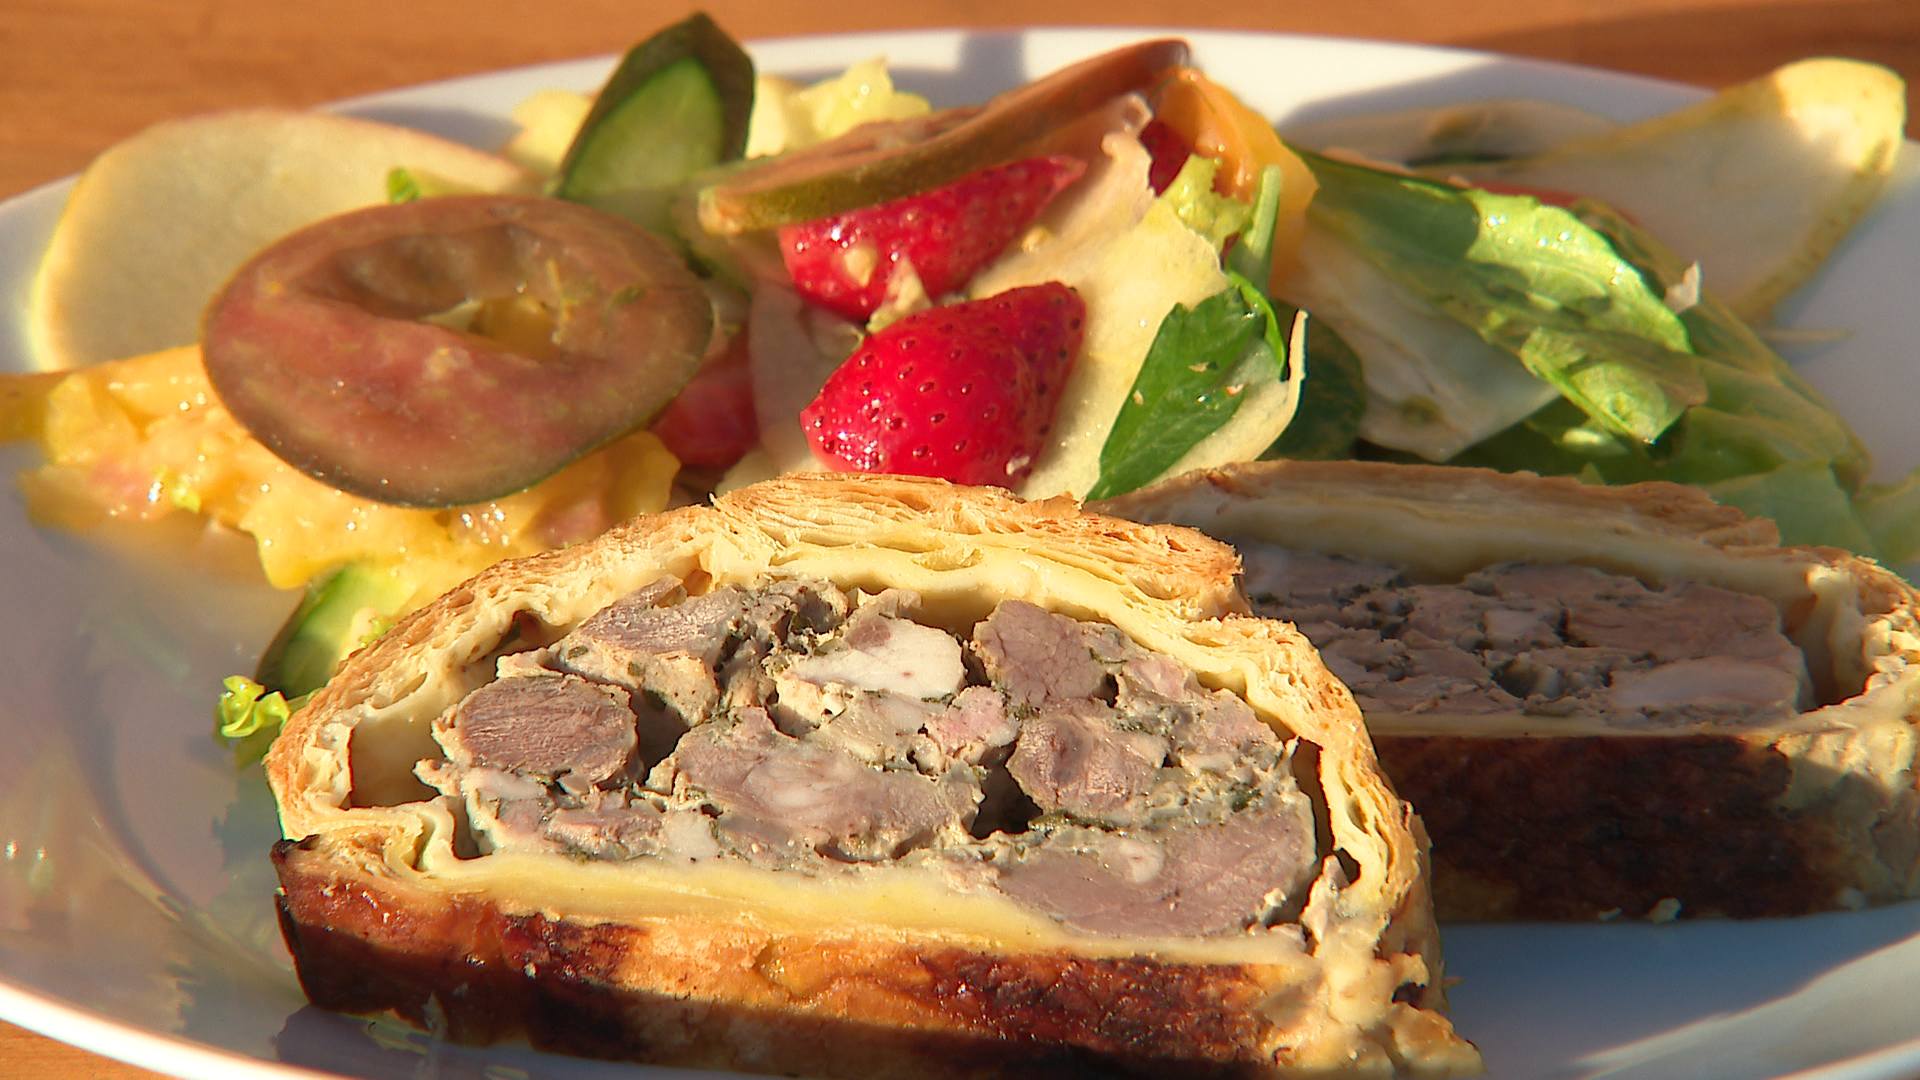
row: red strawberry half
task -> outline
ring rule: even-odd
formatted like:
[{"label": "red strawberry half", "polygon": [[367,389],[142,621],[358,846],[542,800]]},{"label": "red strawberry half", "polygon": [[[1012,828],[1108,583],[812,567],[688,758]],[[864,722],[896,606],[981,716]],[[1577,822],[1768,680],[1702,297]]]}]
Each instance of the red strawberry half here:
[{"label": "red strawberry half", "polygon": [[1085,172],[1085,162],[1065,155],[1022,160],[971,174],[954,183],[909,197],[779,229],[778,241],[787,270],[799,292],[812,302],[852,318],[866,321],[884,301],[889,284],[903,263],[911,265],[930,298],[954,292],[1010,245],[1060,191]]},{"label": "red strawberry half", "polygon": [[818,454],[848,470],[941,477],[960,483],[1012,486],[1025,478],[1046,441],[1066,378],[1080,349],[1086,308],[1075,290],[1056,282],[1007,291],[981,300],[933,308],[907,317],[868,338],[835,372],[801,416],[803,429]]}]

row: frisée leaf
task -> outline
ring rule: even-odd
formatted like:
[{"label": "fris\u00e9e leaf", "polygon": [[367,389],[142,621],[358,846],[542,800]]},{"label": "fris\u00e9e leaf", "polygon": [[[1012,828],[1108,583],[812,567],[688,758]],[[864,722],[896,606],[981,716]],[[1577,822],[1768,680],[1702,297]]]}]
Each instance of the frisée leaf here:
[{"label": "fris\u00e9e leaf", "polygon": [[252,678],[236,675],[223,679],[223,688],[216,705],[216,735],[229,741],[237,764],[243,765],[262,757],[291,714],[304,704],[308,695],[300,695],[289,701],[280,690],[271,691]]}]

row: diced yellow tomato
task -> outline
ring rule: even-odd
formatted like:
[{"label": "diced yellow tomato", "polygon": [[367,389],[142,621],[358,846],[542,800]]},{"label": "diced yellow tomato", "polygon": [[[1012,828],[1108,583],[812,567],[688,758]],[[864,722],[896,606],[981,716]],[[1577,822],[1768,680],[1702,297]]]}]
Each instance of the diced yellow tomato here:
[{"label": "diced yellow tomato", "polygon": [[486,503],[445,509],[404,508],[380,504],[338,491],[284,464],[233,420],[209,385],[196,346],[83,368],[54,378],[14,376],[0,395],[14,436],[37,436],[47,461],[20,477],[31,510],[41,522],[78,529],[107,518],[145,520],[187,511],[253,536],[267,580],[280,587],[298,586],[316,574],[349,561],[399,562],[427,596],[492,563],[584,539],[627,517],[664,508],[678,464],[656,436],[643,431],[625,436],[524,491]]},{"label": "diced yellow tomato", "polygon": [[1161,89],[1154,116],[1187,140],[1196,153],[1221,162],[1215,185],[1226,194],[1248,199],[1254,194],[1261,172],[1271,164],[1281,170],[1281,189],[1273,252],[1273,284],[1291,268],[1305,223],[1305,212],[1318,185],[1304,162],[1282,142],[1272,124],[1231,93],[1192,68],[1181,68]]}]

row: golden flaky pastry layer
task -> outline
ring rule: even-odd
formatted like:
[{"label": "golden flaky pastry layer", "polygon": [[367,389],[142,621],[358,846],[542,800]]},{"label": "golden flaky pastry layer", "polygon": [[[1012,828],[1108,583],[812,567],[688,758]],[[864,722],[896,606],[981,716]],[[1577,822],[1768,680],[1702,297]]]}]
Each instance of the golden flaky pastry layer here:
[{"label": "golden flaky pastry layer", "polygon": [[1434,839],[1436,903],[1443,918],[1481,919],[1788,915],[1920,896],[1920,625],[1914,588],[1871,561],[1834,549],[1780,547],[1772,524],[1717,505],[1695,489],[1662,483],[1615,488],[1472,469],[1343,462],[1267,462],[1186,477],[1100,505],[1104,513],[1191,525],[1231,543],[1261,543],[1398,564],[1417,579],[1447,580],[1500,563],[1575,563],[1629,575],[1654,585],[1690,581],[1761,597],[1779,610],[1782,629],[1804,654],[1817,705],[1785,720],[1621,728],[1571,717],[1369,712],[1366,720],[1395,787],[1419,810]]},{"label": "golden flaky pastry layer", "polygon": [[[574,1052],[704,1066],[849,1076],[1058,1075],[1128,1068],[1207,1075],[1454,1075],[1478,1070],[1478,1057],[1440,1015],[1442,971],[1424,875],[1421,827],[1381,775],[1351,697],[1289,626],[1245,616],[1232,551],[1188,529],[1140,525],[1085,513],[1067,499],[1025,504],[1001,492],[908,478],[809,476],[758,484],[696,507],[634,520],[592,543],[491,569],[420,611],[356,657],[289,723],[267,762],[287,838],[277,849],[285,926],[306,988],[320,1005],[356,1011],[392,1010],[466,1040],[526,1034],[537,1044]],[[849,590],[907,589],[919,597],[914,619],[964,632],[1006,598],[1113,624],[1141,646],[1190,666],[1205,685],[1239,693],[1270,726],[1300,742],[1301,786],[1315,799],[1320,869],[1295,931],[1137,940],[1082,935],[994,894],[964,894],[902,867],[824,876],[765,870],[726,860],[674,865],[526,855],[459,856],[452,813],[411,777],[414,761],[438,755],[428,724],[493,673],[493,658],[513,641],[548,640],[662,574],[700,589],[786,577],[819,578]]]}]

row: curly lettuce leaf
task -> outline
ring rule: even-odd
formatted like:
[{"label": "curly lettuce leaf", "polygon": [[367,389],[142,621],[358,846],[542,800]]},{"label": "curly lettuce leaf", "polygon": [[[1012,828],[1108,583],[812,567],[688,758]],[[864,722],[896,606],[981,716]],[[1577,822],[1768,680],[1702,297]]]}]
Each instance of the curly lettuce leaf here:
[{"label": "curly lettuce leaf", "polygon": [[236,762],[243,764],[260,759],[289,717],[305,703],[310,694],[300,695],[290,700],[279,690],[271,690],[250,677],[235,675],[223,679],[223,688],[216,705],[216,735],[231,742]]}]

